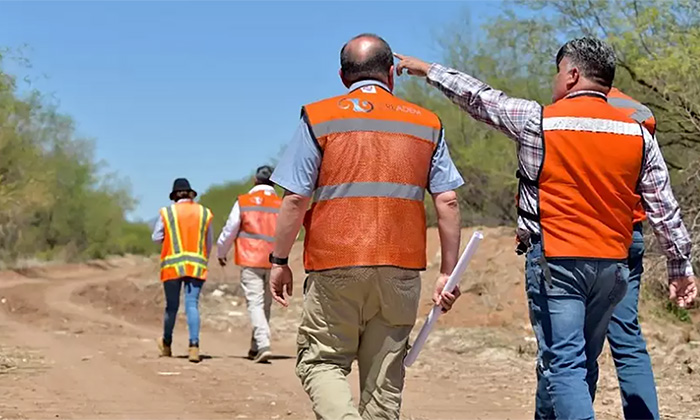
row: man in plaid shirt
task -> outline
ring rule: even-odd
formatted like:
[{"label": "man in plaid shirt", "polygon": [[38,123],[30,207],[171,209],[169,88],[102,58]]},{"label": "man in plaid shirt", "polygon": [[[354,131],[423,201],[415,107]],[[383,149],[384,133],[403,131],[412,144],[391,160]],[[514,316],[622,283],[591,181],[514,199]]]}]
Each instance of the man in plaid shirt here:
[{"label": "man in plaid shirt", "polygon": [[596,39],[583,38],[570,41],[561,48],[556,59],[558,71],[554,81],[553,105],[544,107],[535,101],[512,98],[465,73],[398,54],[397,74],[407,70],[409,74],[423,77],[474,118],[498,129],[516,142],[519,161],[518,235],[527,246],[526,281],[531,320],[538,343],[538,380],[547,391],[536,398],[536,418],[594,419],[593,400],[598,373],[597,358],[602,350],[609,321],[615,306],[625,294],[629,272],[626,255],[632,240],[633,207],[641,200],[651,225],[667,258],[671,300],[684,308],[692,303],[698,293],[690,258],[691,242],[670,186],[669,174],[655,138],[645,129],[606,102],[614,78],[615,57],[611,47]]}]

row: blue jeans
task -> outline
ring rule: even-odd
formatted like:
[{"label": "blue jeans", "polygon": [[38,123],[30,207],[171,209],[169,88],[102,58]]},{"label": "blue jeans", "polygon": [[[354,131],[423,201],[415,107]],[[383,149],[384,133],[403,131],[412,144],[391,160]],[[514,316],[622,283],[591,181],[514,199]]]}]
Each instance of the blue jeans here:
[{"label": "blue jeans", "polygon": [[621,301],[626,293],[629,271],[626,261],[618,261],[587,259],[558,259],[544,260],[540,241],[535,238],[526,259],[526,288],[530,312],[530,318],[538,344],[536,419],[594,419],[593,403],[598,375],[598,359],[603,347],[609,322],[616,304]]},{"label": "blue jeans", "polygon": [[184,277],[179,279],[170,280],[163,282],[166,304],[164,322],[164,328],[163,339],[166,344],[172,344],[172,337],[178,311],[180,298],[180,291],[184,282],[185,289],[185,306],[187,318],[189,334],[189,345],[199,345],[200,317],[198,307],[199,297],[204,281],[188,277]]},{"label": "blue jeans", "polygon": [[630,274],[627,293],[621,302],[616,306],[608,328],[607,337],[615,364],[619,381],[624,415],[626,419],[643,420],[654,420],[659,419],[658,403],[653,373],[650,359],[638,320],[638,304],[641,276],[643,272],[643,266],[642,262],[645,249],[642,224],[635,225],[632,244],[629,251],[628,262],[630,270]]}]

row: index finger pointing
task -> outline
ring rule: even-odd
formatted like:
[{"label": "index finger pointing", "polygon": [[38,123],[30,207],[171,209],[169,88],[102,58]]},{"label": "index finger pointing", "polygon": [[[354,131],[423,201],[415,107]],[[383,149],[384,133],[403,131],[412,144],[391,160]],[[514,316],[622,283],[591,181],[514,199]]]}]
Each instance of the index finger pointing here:
[{"label": "index finger pointing", "polygon": [[399,60],[403,60],[407,57],[406,56],[401,54],[395,53],[393,53],[394,57],[398,58]]},{"label": "index finger pointing", "polygon": [[395,69],[396,71],[397,76],[401,76],[405,68],[405,66],[402,61],[401,63],[397,64]]}]

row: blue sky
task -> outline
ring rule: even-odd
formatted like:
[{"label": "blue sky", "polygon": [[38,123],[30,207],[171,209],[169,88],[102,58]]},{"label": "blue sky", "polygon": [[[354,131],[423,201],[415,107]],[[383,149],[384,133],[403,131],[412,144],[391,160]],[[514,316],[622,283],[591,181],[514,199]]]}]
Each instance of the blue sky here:
[{"label": "blue sky", "polygon": [[259,165],[268,162],[290,138],[297,126],[300,105],[343,92],[337,73],[339,65],[339,50],[345,41],[360,32],[375,32],[385,37],[395,51],[437,60],[441,56],[434,40],[440,29],[469,14],[475,23],[499,12],[501,4],[495,1],[446,2],[255,2],[3,2],[0,8],[0,46],[17,47],[27,43],[32,69],[16,70],[29,75],[35,87],[58,98],[60,110],[77,120],[79,134],[96,139],[96,156],[107,163],[110,169],[129,179],[139,204],[130,219],[151,219],[166,202],[173,178],[185,175],[201,194],[211,185],[246,177]]}]

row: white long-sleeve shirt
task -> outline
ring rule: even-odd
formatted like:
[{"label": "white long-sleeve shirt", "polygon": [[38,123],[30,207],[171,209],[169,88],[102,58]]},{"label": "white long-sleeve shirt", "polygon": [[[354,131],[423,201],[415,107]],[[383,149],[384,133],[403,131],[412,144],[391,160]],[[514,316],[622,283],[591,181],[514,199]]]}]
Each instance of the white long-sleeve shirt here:
[{"label": "white long-sleeve shirt", "polygon": [[[236,201],[230,213],[227,221],[217,241],[217,252],[218,258],[224,259],[230,250],[235,240],[238,236],[240,229],[241,222],[240,213],[240,209],[238,201]],[[275,195],[275,191],[273,187],[268,185],[256,185],[248,192],[251,193],[262,191],[270,195]]]}]

